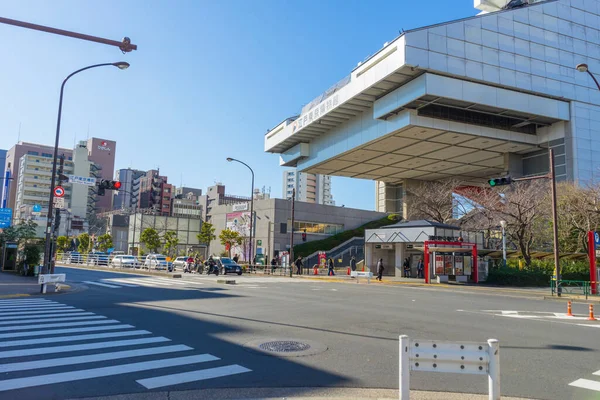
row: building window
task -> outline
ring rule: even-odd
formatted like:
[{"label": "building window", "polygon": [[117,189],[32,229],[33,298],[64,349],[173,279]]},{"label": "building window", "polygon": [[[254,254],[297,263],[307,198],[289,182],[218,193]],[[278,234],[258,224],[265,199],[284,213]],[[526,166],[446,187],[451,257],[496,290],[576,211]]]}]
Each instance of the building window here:
[{"label": "building window", "polygon": [[308,222],[298,221],[294,221],[294,232],[303,232],[315,234],[322,234],[331,235],[339,233],[344,230],[344,225],[338,224],[329,224]]},{"label": "building window", "polygon": [[68,159],[70,161],[72,161],[72,156],[69,156]]},{"label": "building window", "polygon": [[42,157],[52,158],[53,156],[52,154],[48,153],[42,153],[42,155],[41,153]]},{"label": "building window", "polygon": [[38,156],[39,154],[38,152],[34,151],[28,151],[27,155],[28,154],[29,155],[33,155]]}]

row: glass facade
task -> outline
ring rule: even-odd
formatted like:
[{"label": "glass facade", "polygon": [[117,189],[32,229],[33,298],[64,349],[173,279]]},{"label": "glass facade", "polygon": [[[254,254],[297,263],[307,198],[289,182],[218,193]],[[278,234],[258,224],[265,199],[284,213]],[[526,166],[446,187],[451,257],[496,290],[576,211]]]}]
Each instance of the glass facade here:
[{"label": "glass facade", "polygon": [[[344,231],[344,224],[327,224],[311,222],[298,221],[294,221],[294,232],[305,232],[311,234],[320,234],[333,235]],[[288,226],[291,226],[291,220],[288,220]]]}]

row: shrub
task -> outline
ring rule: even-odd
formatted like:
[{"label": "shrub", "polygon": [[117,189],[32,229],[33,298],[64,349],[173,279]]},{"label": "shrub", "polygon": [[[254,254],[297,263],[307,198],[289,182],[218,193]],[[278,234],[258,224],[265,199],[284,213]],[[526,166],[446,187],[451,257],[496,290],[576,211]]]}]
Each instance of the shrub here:
[{"label": "shrub", "polygon": [[[487,283],[500,285],[523,286],[549,286],[551,277],[554,273],[554,260],[532,260],[531,266],[524,266],[521,270],[518,265],[518,260],[508,260],[507,267],[491,268],[488,275]],[[589,265],[587,261],[560,260],[562,280],[576,280],[589,281]]]}]

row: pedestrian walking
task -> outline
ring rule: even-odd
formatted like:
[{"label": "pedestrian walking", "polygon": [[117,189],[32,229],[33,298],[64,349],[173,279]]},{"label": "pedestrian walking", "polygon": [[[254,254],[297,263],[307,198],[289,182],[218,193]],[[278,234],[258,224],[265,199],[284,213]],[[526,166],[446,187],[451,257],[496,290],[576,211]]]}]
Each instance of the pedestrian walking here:
[{"label": "pedestrian walking", "polygon": [[233,262],[237,264],[239,259],[239,258],[238,254],[235,254],[233,258]]},{"label": "pedestrian walking", "polygon": [[418,278],[424,278],[424,264],[423,259],[420,259],[418,263],[417,268]]},{"label": "pedestrian walking", "polygon": [[297,275],[301,275],[302,274],[302,270],[303,264],[302,259],[299,255],[295,262],[296,270],[297,268],[296,273]]},{"label": "pedestrian walking", "polygon": [[273,274],[274,273],[276,268],[277,268],[277,260],[274,256],[274,258],[272,258],[271,263],[271,274]]},{"label": "pedestrian walking", "polygon": [[[355,256],[352,256],[350,260],[350,267],[352,272],[356,271],[356,260]],[[351,276],[351,278],[354,278],[354,276]]]},{"label": "pedestrian walking", "polygon": [[384,269],[383,260],[384,259],[380,258],[377,264],[377,273],[378,275],[376,279],[380,281],[381,282]]},{"label": "pedestrian walking", "polygon": [[332,258],[330,258],[328,262],[328,276],[335,276],[334,267],[334,262]]}]

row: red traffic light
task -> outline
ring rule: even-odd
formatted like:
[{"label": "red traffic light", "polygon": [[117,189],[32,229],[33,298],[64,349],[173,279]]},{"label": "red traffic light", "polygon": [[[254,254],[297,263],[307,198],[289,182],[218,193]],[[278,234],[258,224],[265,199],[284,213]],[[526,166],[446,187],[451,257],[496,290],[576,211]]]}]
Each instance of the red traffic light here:
[{"label": "red traffic light", "polygon": [[119,181],[115,181],[113,185],[114,188],[116,189],[120,189],[121,185],[121,182]]}]

